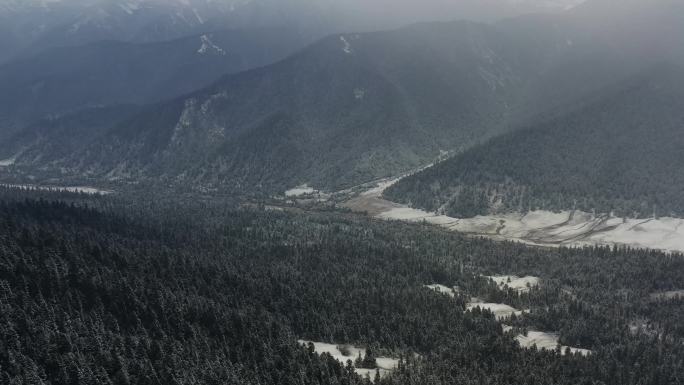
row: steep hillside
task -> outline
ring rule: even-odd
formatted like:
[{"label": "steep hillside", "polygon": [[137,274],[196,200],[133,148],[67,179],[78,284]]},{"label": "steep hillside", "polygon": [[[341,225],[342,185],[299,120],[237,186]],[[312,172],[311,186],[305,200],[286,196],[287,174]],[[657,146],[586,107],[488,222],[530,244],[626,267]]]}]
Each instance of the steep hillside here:
[{"label": "steep hillside", "polygon": [[140,111],[141,107],[133,105],[115,105],[111,106],[90,108],[56,118],[45,118],[33,123],[7,140],[0,142],[0,159],[6,159],[5,164],[14,163],[18,161],[34,164],[45,164],[69,156],[77,152],[84,146],[91,144],[107,132],[112,126],[128,119]]},{"label": "steep hillside", "polygon": [[247,70],[275,62],[300,49],[309,42],[295,29],[279,29],[222,31],[161,43],[139,44],[116,42],[101,42],[83,46],[53,49],[29,58],[15,61],[0,66],[0,131],[0,139],[22,127],[43,117],[59,115],[87,107],[123,103],[144,104],[172,98],[209,85],[223,75]]},{"label": "steep hillside", "polygon": [[566,115],[521,131],[502,136],[453,158],[426,171],[403,180],[387,190],[385,195],[390,199],[433,211],[438,210],[455,217],[467,217],[495,212],[520,211],[539,209],[580,209],[586,211],[611,212],[625,216],[684,215],[684,175],[680,172],[684,166],[684,110],[681,103],[684,97],[684,71],[680,66],[663,65],[606,91],[602,99]]},{"label": "steep hillside", "polygon": [[[678,5],[667,0],[660,0],[647,7],[638,2],[606,23],[582,16],[591,3],[560,15],[533,15],[490,25],[465,22],[420,24],[393,31],[333,35],[274,65],[230,76],[201,91],[144,109],[139,115],[116,126],[75,154],[60,159],[46,154],[47,163],[19,157],[16,164],[28,170],[53,170],[54,177],[71,176],[121,181],[151,180],[168,185],[183,185],[227,191],[251,191],[280,192],[304,183],[331,191],[403,172],[429,163],[444,152],[459,152],[509,130],[541,124],[593,105],[610,96],[609,86],[623,83],[660,61],[682,62],[670,34],[684,28],[675,15]],[[615,3],[610,0],[596,0],[599,7]]]}]

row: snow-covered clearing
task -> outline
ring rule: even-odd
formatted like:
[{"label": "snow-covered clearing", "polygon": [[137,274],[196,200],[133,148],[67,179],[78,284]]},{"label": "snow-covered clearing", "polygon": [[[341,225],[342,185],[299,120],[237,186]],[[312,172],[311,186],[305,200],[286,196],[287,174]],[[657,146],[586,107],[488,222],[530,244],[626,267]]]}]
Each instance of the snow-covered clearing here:
[{"label": "snow-covered clearing", "polygon": [[480,301],[474,298],[473,301],[467,304],[466,309],[468,310],[472,310],[478,307],[483,310],[487,309],[492,312],[497,320],[501,320],[509,317],[514,314],[517,316],[523,315],[523,311],[514,308],[510,306],[505,304],[493,303],[487,303]]},{"label": "snow-covered clearing", "polygon": [[442,294],[445,294],[451,297],[455,297],[456,292],[458,291],[454,288],[451,288],[444,285],[438,284],[432,284],[430,285],[425,285],[423,286],[427,288]]},{"label": "snow-covered clearing", "polygon": [[[360,354],[364,358],[366,354],[366,349],[355,347],[351,345],[340,345],[302,340],[298,340],[299,343],[303,345],[313,344],[315,352],[320,355],[321,354],[326,353],[330,354],[333,358],[346,365],[347,361],[351,360],[352,364]],[[386,357],[376,357],[377,370],[382,378],[398,367],[399,360],[397,359]],[[372,379],[374,379],[376,373],[376,369],[355,368],[355,372],[363,377],[367,375]]]},{"label": "snow-covered clearing", "polygon": [[[516,340],[520,343],[521,347],[528,348],[535,346],[539,349],[555,350],[559,344],[559,333],[551,333],[535,331],[528,331],[527,336],[521,334],[516,337]],[[567,349],[569,348],[572,354],[580,353],[585,356],[591,354],[590,350],[583,349],[565,346],[561,346],[561,354],[565,354]]]},{"label": "snow-covered clearing", "polygon": [[[517,316],[521,315],[526,311],[522,311],[505,304],[495,303],[488,303],[483,301],[478,298],[471,298],[471,301],[466,306],[466,310],[472,310],[478,307],[483,310],[487,309],[493,313],[498,321],[509,317],[514,314]],[[430,285],[424,285],[424,287],[434,291],[437,293],[447,295],[453,298],[459,292],[457,288],[452,288],[439,284],[432,284]]]},{"label": "snow-covered clearing", "polygon": [[[478,307],[483,310],[487,309],[493,313],[498,321],[509,317],[514,314],[518,316],[523,314],[524,312],[506,304],[492,303],[487,303],[477,298],[471,298],[471,301],[466,306],[466,310],[472,310]],[[452,288],[439,284],[431,284],[429,285],[422,286],[434,291],[437,293],[446,295],[453,297],[460,291],[456,288]]]},{"label": "snow-covered clearing", "polygon": [[493,281],[501,288],[509,288],[515,290],[520,293],[529,292],[531,288],[539,285],[540,280],[538,277],[528,276],[522,278],[512,275],[503,275],[501,276],[485,276]]},{"label": "snow-covered clearing", "polygon": [[[525,335],[519,334],[515,339],[520,343],[521,347],[528,348],[535,346],[539,349],[555,350],[559,344],[559,334],[546,332],[530,331]],[[526,312],[505,304],[483,302],[477,298],[472,298],[470,302],[466,305],[466,309],[471,311],[478,307],[483,310],[487,309],[493,313],[499,322],[513,315],[520,316]],[[504,284],[510,284],[508,277],[513,277],[521,282],[538,284],[538,278],[532,277],[518,278],[514,276],[498,276],[494,277],[487,277]],[[453,297],[457,291],[441,284],[424,285],[423,286],[440,293],[449,295]],[[565,355],[568,348],[572,354],[579,353],[586,356],[592,352],[589,350],[565,346],[561,346],[561,354]],[[504,332],[508,332],[514,329],[510,326],[502,325]],[[525,285],[525,289],[530,289]]]},{"label": "snow-covered clearing", "polygon": [[105,195],[112,194],[112,191],[98,189],[93,187],[75,186],[69,186],[65,187],[61,186],[44,186],[24,184],[0,184],[1,187],[10,188],[22,189],[27,190],[34,190],[56,192],[62,192],[81,193],[91,195]]}]

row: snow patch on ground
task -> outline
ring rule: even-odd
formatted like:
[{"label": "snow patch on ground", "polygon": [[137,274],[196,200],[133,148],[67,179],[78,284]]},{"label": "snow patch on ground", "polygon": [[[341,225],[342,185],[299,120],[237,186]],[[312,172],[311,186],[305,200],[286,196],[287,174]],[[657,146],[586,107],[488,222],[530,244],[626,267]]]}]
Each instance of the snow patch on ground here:
[{"label": "snow patch on ground", "polygon": [[[525,311],[518,310],[509,305],[496,303],[487,303],[477,298],[471,298],[471,301],[466,306],[466,310],[472,310],[478,307],[483,310],[487,309],[493,313],[497,320],[502,320],[514,314],[517,316],[522,315]],[[424,285],[424,287],[434,291],[437,293],[447,295],[453,298],[459,291],[457,287],[452,288],[439,284],[432,284],[430,285]]]},{"label": "snow patch on ground", "polygon": [[205,34],[200,37],[201,42],[201,46],[198,50],[197,53],[201,55],[206,55],[210,54],[222,56],[226,56],[226,51],[218,46],[211,40],[210,36]]},{"label": "snow patch on ground", "polygon": [[523,314],[523,311],[514,308],[506,304],[490,303],[481,302],[476,300],[467,304],[466,309],[471,311],[478,307],[483,310],[487,309],[492,312],[497,320],[501,320],[509,317],[513,315],[519,316]]},{"label": "snow patch on ground", "polygon": [[119,4],[119,7],[126,13],[130,15],[131,15],[140,9],[140,4],[135,2],[131,2],[130,1]]},{"label": "snow patch on ground", "polygon": [[[314,346],[314,351],[318,354],[328,353],[335,359],[341,363],[346,365],[347,361],[351,360],[352,364],[360,354],[364,358],[366,354],[366,349],[355,347],[351,345],[340,345],[302,340],[298,340],[299,344],[307,346],[311,342]],[[386,357],[376,357],[377,370],[382,378],[398,367],[399,360],[397,359]],[[376,369],[355,368],[355,372],[360,375],[365,377],[367,374],[373,380],[376,373]],[[343,348],[344,353],[340,348]]]},{"label": "snow patch on ground", "polygon": [[16,160],[16,156],[11,158],[3,160],[0,160],[0,167],[6,167],[14,165],[14,164]]},{"label": "snow patch on ground", "polygon": [[196,8],[192,8],[193,13],[197,20],[200,24],[204,24],[205,22],[198,12]]},{"label": "snow patch on ground", "polygon": [[[539,349],[555,350],[559,344],[559,333],[551,333],[535,331],[529,331],[526,336],[521,334],[516,337],[516,340],[520,343],[521,347],[528,348],[535,346]],[[589,350],[565,346],[561,346],[561,354],[565,354],[567,349],[569,348],[572,354],[581,354],[585,356],[589,355],[592,352]]]},{"label": "snow patch on ground", "polygon": [[318,193],[318,191],[311,187],[305,184],[291,189],[286,191],[285,192],[285,196],[288,197],[296,197]]},{"label": "snow patch on ground", "polygon": [[343,48],[342,49],[344,53],[348,54],[352,54],[353,52],[353,51],[350,44],[347,39],[343,36],[340,36],[340,40],[343,44]]},{"label": "snow patch on ground", "polygon": [[657,301],[662,301],[676,299],[684,299],[684,290],[671,290],[673,291],[669,291],[653,293],[650,296],[652,300]]},{"label": "snow patch on ground", "polygon": [[[530,331],[525,335],[519,334],[516,339],[523,348],[530,348],[535,346],[539,349],[555,350],[559,344],[559,333],[554,333],[534,331]],[[471,311],[478,307],[483,310],[487,309],[492,312],[498,321],[503,320],[513,315],[520,316],[526,312],[505,304],[483,302],[477,298],[472,298],[470,302],[466,305],[466,309]],[[494,276],[489,278],[493,280],[498,284],[514,288],[518,287],[529,290],[528,284],[537,286],[540,280],[535,277],[526,277],[520,278],[513,276]],[[436,292],[454,297],[457,290],[440,284],[424,285],[424,286]],[[585,356],[589,355],[592,351],[579,348],[565,346],[561,346],[561,354],[565,355],[568,348],[572,354],[581,354]],[[502,325],[503,332],[508,332],[512,331],[513,327],[506,325]],[[684,291],[679,292],[684,296]]]},{"label": "snow patch on ground", "polygon": [[539,285],[540,280],[538,277],[528,276],[522,278],[512,275],[505,275],[501,276],[485,276],[493,281],[501,288],[509,288],[521,293],[529,292],[531,288]]},{"label": "snow patch on ground", "polygon": [[380,197],[385,190],[393,185],[398,182],[402,178],[395,178],[393,179],[384,179],[376,183],[375,186],[365,191],[360,195],[364,196]]},{"label": "snow patch on ground", "polygon": [[444,285],[438,284],[432,284],[430,285],[425,285],[423,286],[427,288],[442,294],[445,294],[453,298],[456,295],[457,291],[455,288],[451,288]]}]

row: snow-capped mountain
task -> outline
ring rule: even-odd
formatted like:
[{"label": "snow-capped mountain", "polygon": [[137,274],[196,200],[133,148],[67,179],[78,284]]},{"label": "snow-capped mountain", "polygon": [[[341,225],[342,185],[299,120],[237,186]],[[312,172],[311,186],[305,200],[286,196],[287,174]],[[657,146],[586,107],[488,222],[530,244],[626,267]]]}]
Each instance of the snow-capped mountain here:
[{"label": "snow-capped mountain", "polygon": [[530,12],[545,11],[559,11],[574,6],[583,0],[426,0],[418,2],[387,0],[0,0],[0,63],[19,54],[34,53],[50,47],[78,45],[101,40],[114,40],[134,42],[149,42],[162,41],[224,29],[287,27],[298,27],[305,33],[319,37],[331,33],[349,31],[368,31],[394,28],[413,23],[440,20],[466,19],[480,21],[490,21]]},{"label": "snow-capped mountain", "polygon": [[77,45],[102,40],[111,40],[143,42],[165,41],[189,35],[230,27],[231,14],[250,2],[250,0],[0,0],[0,61],[22,53],[33,53],[49,47]]}]

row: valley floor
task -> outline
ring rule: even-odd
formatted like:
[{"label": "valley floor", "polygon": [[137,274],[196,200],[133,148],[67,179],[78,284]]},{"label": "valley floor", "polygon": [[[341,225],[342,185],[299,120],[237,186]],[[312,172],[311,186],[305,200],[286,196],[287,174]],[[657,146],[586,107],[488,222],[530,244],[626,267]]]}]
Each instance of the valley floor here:
[{"label": "valley floor", "polygon": [[637,248],[646,248],[672,252],[684,252],[684,219],[666,217],[655,219],[627,219],[605,215],[595,215],[578,211],[566,211],[558,213],[547,211],[536,211],[523,214],[517,213],[461,219],[428,212],[385,200],[382,196],[383,191],[399,179],[382,181],[372,188],[345,203],[344,206],[356,212],[365,212],[372,216],[383,219],[416,222],[425,222],[463,233],[486,236],[494,239],[519,241],[528,244],[542,246],[624,245]]}]

